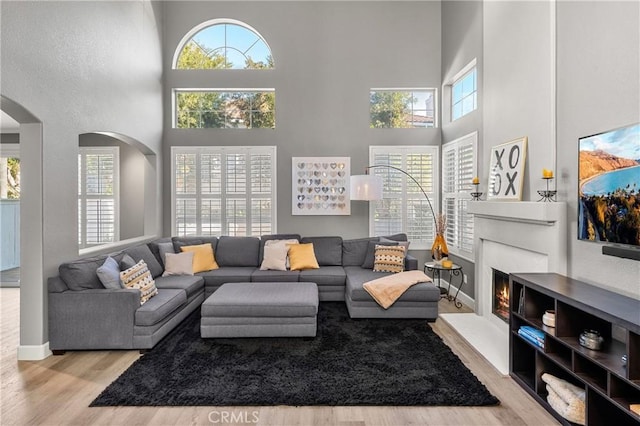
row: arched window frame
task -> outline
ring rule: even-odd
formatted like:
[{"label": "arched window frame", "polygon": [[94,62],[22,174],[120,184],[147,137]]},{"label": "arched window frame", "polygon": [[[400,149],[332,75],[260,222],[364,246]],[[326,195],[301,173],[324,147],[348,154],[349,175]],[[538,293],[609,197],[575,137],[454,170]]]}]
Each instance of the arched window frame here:
[{"label": "arched window frame", "polygon": [[246,29],[254,33],[266,45],[269,50],[270,55],[274,63],[273,67],[268,69],[275,69],[275,61],[271,47],[264,37],[253,27],[241,21],[227,18],[217,18],[206,21],[194,27],[183,36],[174,53],[172,61],[172,69],[177,70],[177,63],[181,53],[186,44],[190,41],[193,36],[204,29],[215,25],[226,24],[237,25]]}]

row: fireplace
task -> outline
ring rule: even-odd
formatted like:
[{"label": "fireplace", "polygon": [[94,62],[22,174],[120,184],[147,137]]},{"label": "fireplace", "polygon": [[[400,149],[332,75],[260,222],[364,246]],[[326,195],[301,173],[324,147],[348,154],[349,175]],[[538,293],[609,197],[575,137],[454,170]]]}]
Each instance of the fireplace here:
[{"label": "fireplace", "polygon": [[509,275],[499,270],[492,268],[492,286],[493,290],[492,292],[493,296],[492,303],[492,313],[507,323],[509,322]]}]

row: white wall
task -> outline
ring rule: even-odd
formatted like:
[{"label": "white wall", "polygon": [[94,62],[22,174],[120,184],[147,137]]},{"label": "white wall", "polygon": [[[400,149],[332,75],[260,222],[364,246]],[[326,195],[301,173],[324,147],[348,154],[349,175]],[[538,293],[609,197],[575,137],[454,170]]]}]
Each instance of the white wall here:
[{"label": "white wall", "polygon": [[[170,170],[169,147],[181,145],[276,145],[278,150],[278,232],[296,232],[306,235],[340,235],[346,238],[368,236],[368,202],[352,202],[351,216],[291,216],[291,156],[350,156],[352,171],[362,173],[368,162],[369,145],[439,145],[440,129],[369,129],[369,89],[375,87],[440,87],[441,77],[440,57],[441,53],[440,2],[167,2],[165,6],[165,169]],[[170,93],[173,87],[276,87],[276,129],[233,130],[225,129],[171,129]],[[179,41],[190,29],[200,23],[213,18],[231,18],[245,22],[260,32],[271,46],[275,60],[275,69],[268,71],[171,71],[171,60]],[[165,173],[164,233],[170,233],[170,175]]]},{"label": "white wall", "polygon": [[[41,149],[43,159],[42,172],[43,197],[41,206],[45,222],[27,228],[35,231],[42,225],[43,254],[41,259],[37,252],[23,267],[42,271],[40,279],[22,283],[22,290],[39,296],[26,298],[21,307],[22,318],[30,318],[21,324],[21,346],[43,345],[47,340],[46,307],[46,277],[56,275],[58,264],[78,257],[77,234],[77,163],[79,134],[95,131],[112,131],[131,136],[144,143],[157,154],[161,154],[162,138],[162,73],[159,5],[147,1],[125,2],[4,2],[0,3],[1,19],[0,37],[1,49],[0,90],[3,96],[23,106],[42,122],[43,147],[21,147],[25,182],[29,181],[29,161],[23,153]],[[29,141],[21,136],[21,146]]]},{"label": "white wall", "polygon": [[560,198],[568,202],[568,221],[569,273],[572,277],[640,299],[640,262],[602,255],[601,245],[577,240],[578,138],[640,121],[640,2],[557,2],[557,30],[558,132],[558,169],[561,177],[558,183]]}]

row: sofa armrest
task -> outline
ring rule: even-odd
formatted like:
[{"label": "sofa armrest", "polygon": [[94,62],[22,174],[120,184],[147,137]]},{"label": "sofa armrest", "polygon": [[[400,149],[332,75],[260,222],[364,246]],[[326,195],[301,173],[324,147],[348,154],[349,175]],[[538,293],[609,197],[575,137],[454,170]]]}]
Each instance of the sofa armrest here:
[{"label": "sofa armrest", "polygon": [[136,310],[140,307],[140,292],[136,289],[89,289],[80,291],[50,292],[48,309],[49,327],[49,342],[51,350],[102,349],[133,349],[133,340],[134,318]]},{"label": "sofa armrest", "polygon": [[414,257],[408,254],[405,257],[405,270],[409,271],[412,270],[417,270],[418,268],[418,263],[417,258]]}]

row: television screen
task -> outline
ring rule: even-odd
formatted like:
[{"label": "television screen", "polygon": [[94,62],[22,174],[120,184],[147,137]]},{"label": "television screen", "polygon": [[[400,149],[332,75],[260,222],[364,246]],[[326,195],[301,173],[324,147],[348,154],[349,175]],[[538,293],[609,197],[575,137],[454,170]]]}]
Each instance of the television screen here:
[{"label": "television screen", "polygon": [[579,139],[579,186],[578,239],[640,246],[640,123],[632,125]]}]

